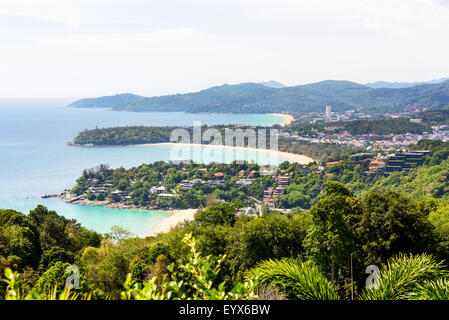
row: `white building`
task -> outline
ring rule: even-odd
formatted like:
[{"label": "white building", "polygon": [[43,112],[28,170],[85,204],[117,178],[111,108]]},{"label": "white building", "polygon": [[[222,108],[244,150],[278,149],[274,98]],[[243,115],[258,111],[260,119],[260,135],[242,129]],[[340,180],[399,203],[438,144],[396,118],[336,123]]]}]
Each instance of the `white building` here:
[{"label": "white building", "polygon": [[326,105],[325,110],[325,119],[326,121],[330,121],[332,114],[331,106],[330,105]]}]

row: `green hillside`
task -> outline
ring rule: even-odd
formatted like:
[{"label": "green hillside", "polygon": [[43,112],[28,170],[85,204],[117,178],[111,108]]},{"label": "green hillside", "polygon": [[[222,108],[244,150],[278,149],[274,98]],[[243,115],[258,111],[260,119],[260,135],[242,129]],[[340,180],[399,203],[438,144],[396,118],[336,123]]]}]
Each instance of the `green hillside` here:
[{"label": "green hillside", "polygon": [[336,112],[360,107],[380,112],[400,111],[409,104],[417,104],[434,109],[442,109],[449,106],[449,81],[437,84],[427,84],[406,88],[394,89],[382,88],[376,89],[349,81],[341,81],[329,80],[316,83],[282,88],[272,88],[256,83],[247,83],[217,86],[194,93],[169,95],[156,97],[144,97],[128,94],[79,100],[69,105],[75,107],[100,107],[131,111],[178,111],[201,112],[263,113],[289,111],[298,112],[323,111],[324,105],[330,104]]}]

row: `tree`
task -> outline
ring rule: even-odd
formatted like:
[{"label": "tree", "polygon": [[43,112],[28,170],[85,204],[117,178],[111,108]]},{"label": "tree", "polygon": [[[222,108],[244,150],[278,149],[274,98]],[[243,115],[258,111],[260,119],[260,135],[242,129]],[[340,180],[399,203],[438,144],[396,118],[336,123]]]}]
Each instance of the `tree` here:
[{"label": "tree", "polygon": [[363,214],[357,216],[357,220],[355,224],[355,232],[357,236],[358,245],[361,250],[358,255],[362,260],[362,265],[380,264],[385,263],[387,259],[402,252],[419,254],[424,252],[435,253],[438,248],[437,239],[434,228],[428,219],[428,213],[423,208],[419,208],[417,203],[401,194],[394,192],[389,192],[381,193],[377,191],[371,191],[364,196],[361,202],[363,209]]},{"label": "tree", "polygon": [[132,236],[132,233],[126,229],[116,225],[112,226],[110,230],[111,230],[109,234],[108,234],[111,239],[115,241],[120,243],[129,238]]},{"label": "tree", "polygon": [[185,236],[184,241],[191,250],[187,257],[187,262],[181,264],[176,269],[174,263],[167,267],[169,274],[164,275],[162,279],[155,277],[151,280],[142,284],[132,280],[131,274],[128,274],[125,286],[125,291],[121,292],[122,299],[129,300],[165,300],[178,299],[185,300],[189,299],[198,300],[222,300],[251,299],[255,298],[253,281],[246,281],[243,283],[235,282],[229,292],[225,288],[225,282],[217,282],[221,264],[226,257],[225,254],[217,259],[211,255],[204,257],[196,249],[196,243],[191,234]]},{"label": "tree", "polygon": [[232,226],[236,220],[235,210],[243,206],[239,203],[223,203],[223,204],[212,206],[208,208],[203,211],[200,211],[195,214],[195,221],[201,224],[206,225],[220,225],[227,224]]},{"label": "tree", "polygon": [[49,249],[44,251],[41,257],[39,267],[39,272],[43,272],[48,269],[54,264],[59,261],[62,262],[72,263],[74,262],[74,258],[73,253],[70,252],[65,249],[58,247],[53,247]]},{"label": "tree", "polygon": [[449,272],[445,271],[441,262],[437,262],[433,256],[425,254],[417,255],[409,255],[399,254],[388,261],[380,271],[377,281],[377,286],[370,289],[365,289],[358,298],[362,300],[389,300],[428,299],[436,295],[440,299],[442,298],[449,299],[448,281],[447,277]]},{"label": "tree", "polygon": [[[44,295],[48,293],[56,286],[56,290],[58,294],[63,292],[66,285],[66,281],[70,274],[71,273],[67,273],[67,268],[71,265],[68,263],[64,263],[59,261],[54,264],[51,268],[44,272],[35,285],[29,294],[35,298]],[[89,285],[86,280],[82,274],[80,274],[80,287],[79,292],[84,292],[86,293],[90,291]]]},{"label": "tree", "polygon": [[236,246],[229,250],[229,254],[231,261],[231,267],[233,271],[238,277],[246,270],[254,266],[260,261],[268,259],[280,259],[286,257],[304,257],[305,253],[303,242],[311,223],[309,214],[302,214],[290,219],[277,213],[268,213],[259,218],[251,219],[241,227],[241,233]]},{"label": "tree", "polygon": [[140,251],[134,255],[130,263],[129,269],[134,280],[139,281],[147,280],[146,278],[153,270],[153,265],[156,261],[158,257],[164,256],[166,260],[170,259],[171,253],[170,247],[166,243],[162,242],[155,242]]},{"label": "tree", "polygon": [[39,241],[39,233],[35,223],[28,217],[21,213],[13,210],[0,210],[0,246],[3,246],[0,249],[10,262],[18,268],[29,266],[37,268],[41,252]]},{"label": "tree", "polygon": [[267,260],[260,263],[254,268],[247,273],[247,279],[254,279],[258,285],[270,285],[278,288],[286,294],[287,298],[298,300],[338,300],[339,298],[337,291],[333,284],[327,280],[326,276],[322,274],[318,268],[309,261],[305,262],[290,258],[278,260]]},{"label": "tree", "polygon": [[[309,257],[329,276],[332,281],[336,280],[337,273],[343,274],[347,276],[349,272],[348,260],[355,247],[355,235],[351,227],[352,221],[356,216],[360,215],[360,211],[358,201],[352,197],[352,192],[342,184],[334,181],[329,181],[324,184],[324,193],[318,203],[312,207],[310,211],[313,221],[313,225],[310,229],[306,238],[305,244]],[[340,284],[343,285],[344,277],[339,279]]]}]

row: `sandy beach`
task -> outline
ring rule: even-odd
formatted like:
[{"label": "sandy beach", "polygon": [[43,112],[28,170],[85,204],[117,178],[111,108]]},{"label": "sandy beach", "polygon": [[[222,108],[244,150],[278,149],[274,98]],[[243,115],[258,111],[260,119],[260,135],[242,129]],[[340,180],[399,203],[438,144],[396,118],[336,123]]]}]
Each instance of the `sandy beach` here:
[{"label": "sandy beach", "polygon": [[288,161],[292,163],[307,164],[314,161],[313,159],[304,155],[297,154],[279,151],[267,149],[252,148],[244,147],[240,147],[220,145],[197,144],[193,144],[175,143],[167,142],[165,143],[145,144],[135,145],[138,146],[169,146],[194,147],[215,148],[228,149],[241,150],[254,151],[261,152],[276,156],[281,159]]},{"label": "sandy beach", "polygon": [[194,215],[197,209],[186,209],[182,210],[170,210],[170,215],[163,219],[156,227],[152,228],[147,232],[146,236],[153,236],[159,233],[167,232],[174,227],[180,223],[186,221],[191,221],[194,219]]},{"label": "sandy beach", "polygon": [[274,115],[279,116],[283,118],[283,121],[282,126],[284,127],[290,124],[295,120],[294,117],[288,114],[275,113],[271,113],[268,115]]},{"label": "sandy beach", "polygon": [[179,210],[175,209],[169,210],[157,209],[149,207],[132,205],[121,203],[115,203],[111,201],[101,201],[81,199],[70,191],[66,190],[60,194],[46,195],[50,197],[57,197],[64,200],[68,203],[74,204],[96,206],[102,206],[117,209],[126,209],[137,210],[166,212],[170,214],[165,217],[154,227],[150,228],[145,232],[145,236],[153,236],[159,233],[167,232],[181,222],[193,220],[196,209],[185,209]]}]

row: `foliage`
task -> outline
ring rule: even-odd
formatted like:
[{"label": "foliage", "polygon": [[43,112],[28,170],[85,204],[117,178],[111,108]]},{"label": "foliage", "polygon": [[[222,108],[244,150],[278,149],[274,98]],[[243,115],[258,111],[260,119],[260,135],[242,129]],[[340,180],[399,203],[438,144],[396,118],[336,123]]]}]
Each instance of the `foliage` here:
[{"label": "foliage", "polygon": [[[254,285],[252,281],[247,281],[244,283],[235,282],[231,291],[225,291],[225,282],[217,283],[216,280],[219,272],[221,264],[227,255],[222,256],[217,260],[211,255],[204,257],[196,250],[196,242],[190,233],[184,238],[184,242],[190,247],[190,253],[187,257],[187,263],[179,265],[179,271],[174,269],[176,265],[172,264],[166,268],[170,273],[161,279],[155,277],[151,280],[142,284],[136,283],[132,280],[131,274],[128,275],[125,285],[126,291],[122,292],[122,298],[128,300],[176,300],[180,299],[185,300],[225,300],[248,299],[255,298],[254,289]],[[185,274],[190,275],[190,281],[185,281]]]},{"label": "foliage", "polygon": [[254,268],[249,271],[247,275],[247,279],[257,279],[257,284],[268,285],[272,285],[278,287],[281,291],[286,293],[286,295],[289,299],[302,300],[335,300],[339,299],[337,291],[332,284],[317,267],[310,262],[302,262],[298,260],[289,258],[278,260],[267,260],[260,263]]},{"label": "foliage", "polygon": [[349,121],[341,123],[346,130],[352,135],[372,134],[375,129],[375,135],[403,134],[407,133],[420,134],[424,132],[432,132],[432,129],[430,125],[421,123],[416,123],[412,122],[408,119],[402,118],[397,119],[377,119],[373,121],[371,120],[361,120]]},{"label": "foliage", "polygon": [[20,276],[17,272],[13,272],[11,269],[7,268],[5,271],[5,279],[3,280],[7,285],[5,300],[68,300],[90,300],[92,296],[91,293],[86,293],[74,292],[66,287],[59,294],[57,289],[57,285],[54,285],[49,288],[49,290],[39,295],[35,294],[26,296],[27,295],[22,294],[21,289],[19,285],[20,281]]},{"label": "foliage", "polygon": [[[29,294],[34,297],[38,297],[46,294],[55,290],[56,293],[59,294],[63,292],[66,285],[66,279],[71,274],[67,272],[67,268],[71,265],[68,263],[63,263],[59,261],[43,273]],[[80,291],[85,293],[90,291],[89,285],[83,275],[81,273],[80,278]]]},{"label": "foliage", "polygon": [[[365,289],[361,294],[359,298],[363,300],[391,300],[422,299],[430,297],[431,293],[441,294],[442,287],[446,288],[447,280],[443,278],[448,275],[441,262],[437,263],[433,256],[425,254],[417,255],[408,255],[401,254],[389,260],[387,264],[381,270],[378,277],[378,286],[371,289]],[[429,283],[429,281],[438,281],[434,282]]]},{"label": "foliage", "polygon": [[233,203],[231,204],[227,203],[223,203],[223,204],[211,206],[204,210],[199,210],[195,215],[195,221],[201,224],[206,225],[223,225],[227,224],[232,226],[236,220],[235,210],[242,207],[242,204],[238,203]]}]

